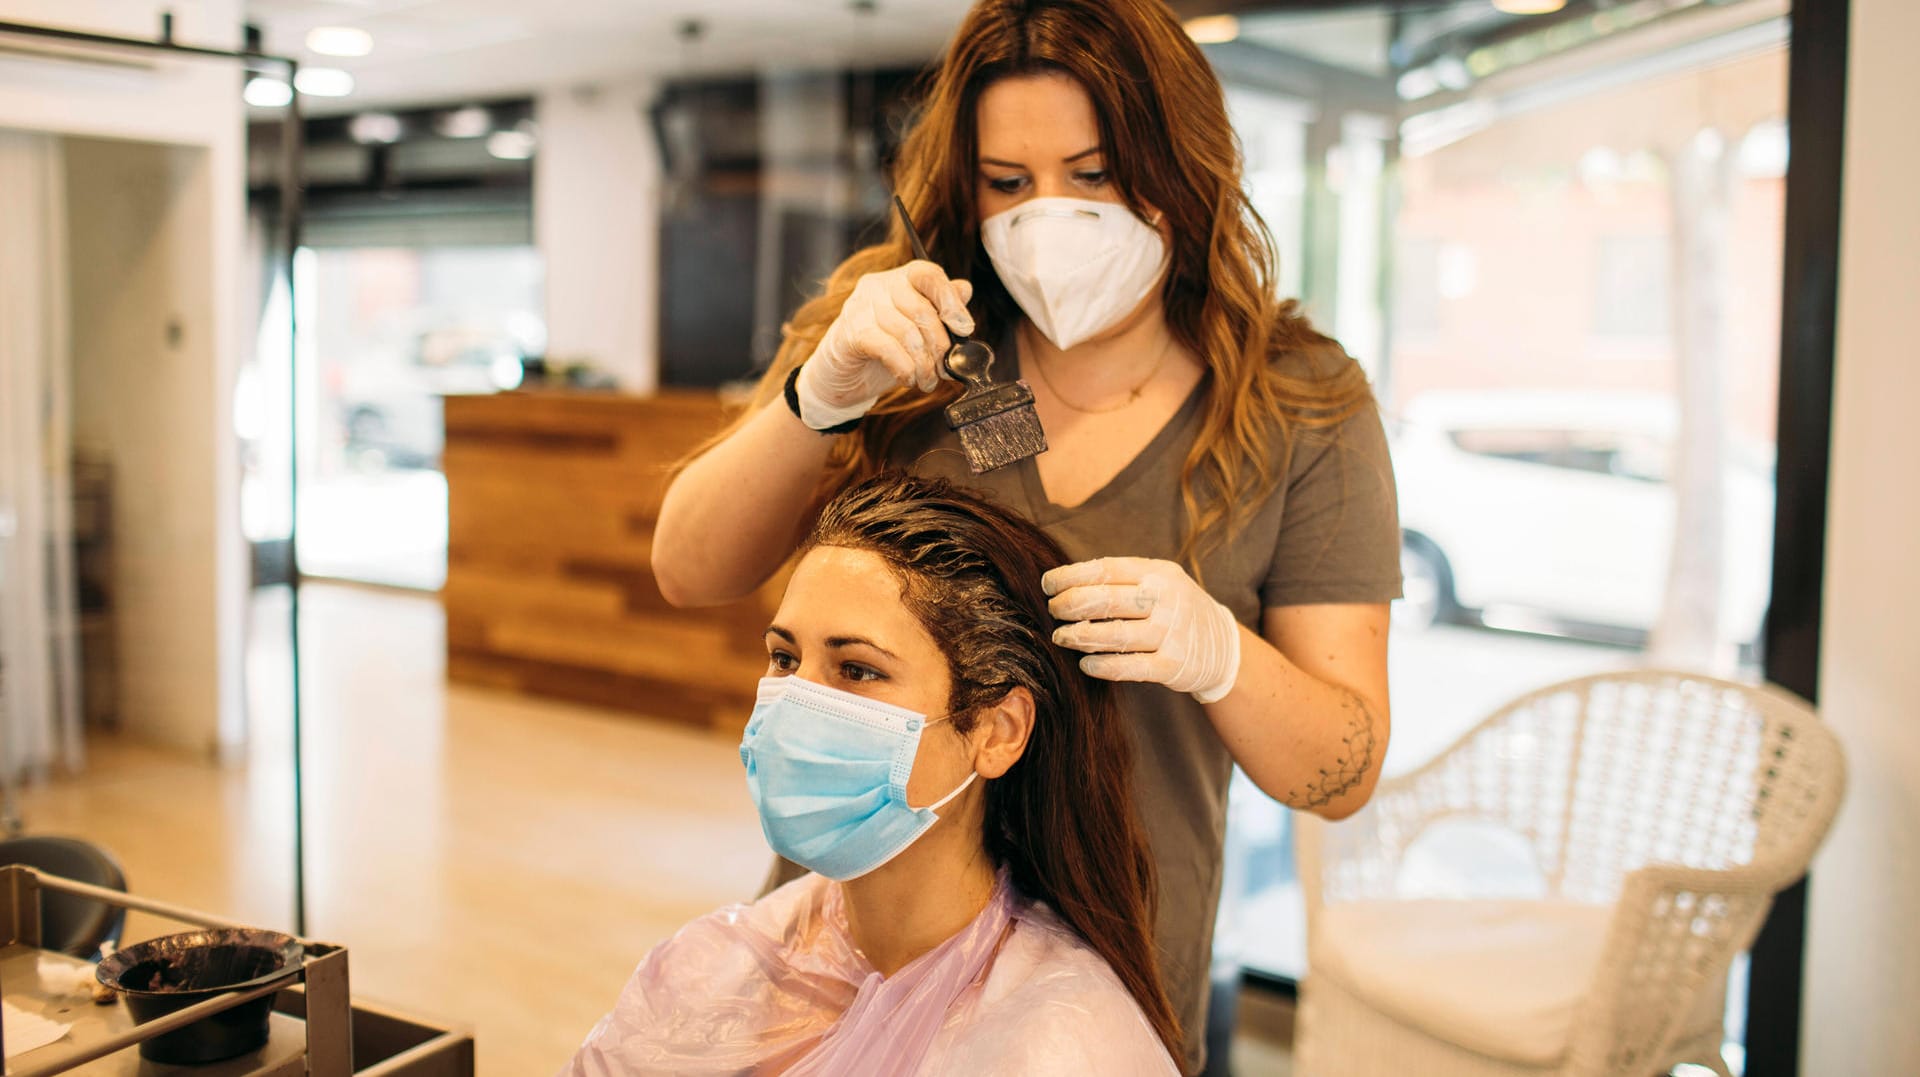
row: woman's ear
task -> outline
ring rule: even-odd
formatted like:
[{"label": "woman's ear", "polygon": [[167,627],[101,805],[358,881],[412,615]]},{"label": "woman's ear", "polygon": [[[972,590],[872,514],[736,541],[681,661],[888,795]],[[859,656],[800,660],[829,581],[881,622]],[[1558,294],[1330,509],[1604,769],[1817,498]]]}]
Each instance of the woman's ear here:
[{"label": "woman's ear", "polygon": [[975,768],[982,778],[991,780],[1003,776],[1023,755],[1034,723],[1035,705],[1030,691],[1024,687],[1015,687],[994,703],[981,709],[972,734],[976,747]]}]

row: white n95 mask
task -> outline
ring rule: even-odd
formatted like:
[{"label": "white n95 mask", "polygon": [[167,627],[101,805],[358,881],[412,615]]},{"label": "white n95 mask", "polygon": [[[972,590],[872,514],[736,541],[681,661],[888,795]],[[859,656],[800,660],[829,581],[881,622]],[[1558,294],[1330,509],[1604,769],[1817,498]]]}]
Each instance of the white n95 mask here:
[{"label": "white n95 mask", "polygon": [[1160,279],[1169,257],[1161,233],[1121,204],[1060,197],[1034,198],[982,221],[982,242],[997,275],[1037,329],[1064,351],[1110,328],[1139,306]]}]

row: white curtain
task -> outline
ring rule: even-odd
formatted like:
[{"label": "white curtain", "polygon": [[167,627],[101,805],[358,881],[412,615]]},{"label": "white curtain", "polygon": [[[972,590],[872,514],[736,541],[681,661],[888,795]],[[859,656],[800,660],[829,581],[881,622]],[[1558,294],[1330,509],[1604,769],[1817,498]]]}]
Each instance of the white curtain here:
[{"label": "white curtain", "polygon": [[69,330],[67,290],[65,185],[61,144],[53,136],[0,130],[0,775],[7,783],[51,768],[76,769],[83,762],[71,514]]}]

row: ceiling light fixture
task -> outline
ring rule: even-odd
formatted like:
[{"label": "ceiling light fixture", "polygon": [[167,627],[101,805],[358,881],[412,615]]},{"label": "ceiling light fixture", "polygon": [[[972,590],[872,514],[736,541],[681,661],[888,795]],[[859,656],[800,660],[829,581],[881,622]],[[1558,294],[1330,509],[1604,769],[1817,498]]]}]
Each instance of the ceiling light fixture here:
[{"label": "ceiling light fixture", "polygon": [[367,31],[352,27],[324,26],[315,28],[306,33],[305,42],[307,50],[320,55],[349,58],[367,56],[372,50],[373,44],[371,35]]},{"label": "ceiling light fixture", "polygon": [[1215,15],[1191,18],[1182,25],[1190,38],[1198,44],[1224,44],[1234,41],[1239,35],[1239,20],[1233,15]]},{"label": "ceiling light fixture", "polygon": [[248,79],[243,91],[243,99],[248,105],[261,108],[275,108],[287,106],[292,100],[293,91],[286,81],[275,78],[258,76]]},{"label": "ceiling light fixture", "polygon": [[486,148],[489,154],[496,158],[504,160],[526,160],[532,158],[536,145],[536,138],[531,132],[518,129],[494,131],[487,137]]},{"label": "ceiling light fixture", "polygon": [[1567,0],[1493,0],[1493,6],[1501,12],[1518,15],[1528,15],[1551,14],[1559,11],[1565,7]]},{"label": "ceiling light fixture", "polygon": [[345,70],[335,68],[313,67],[299,69],[295,76],[295,85],[301,93],[317,97],[343,97],[352,94],[355,84],[353,76]]},{"label": "ceiling light fixture", "polygon": [[478,106],[466,106],[444,114],[439,119],[436,125],[439,133],[448,138],[475,138],[487,135],[492,128],[492,117],[486,109]]},{"label": "ceiling light fixture", "polygon": [[403,133],[403,124],[397,116],[384,112],[367,112],[355,116],[348,122],[348,132],[351,138],[363,144],[375,143],[390,144],[399,141]]}]

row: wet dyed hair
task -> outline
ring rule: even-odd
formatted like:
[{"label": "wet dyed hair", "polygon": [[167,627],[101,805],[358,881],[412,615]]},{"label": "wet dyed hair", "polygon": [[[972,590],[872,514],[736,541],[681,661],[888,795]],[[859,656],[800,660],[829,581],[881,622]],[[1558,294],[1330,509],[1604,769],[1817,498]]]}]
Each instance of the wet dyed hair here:
[{"label": "wet dyed hair", "polygon": [[976,712],[1020,686],[1032,694],[1035,719],[1023,756],[1000,778],[985,783],[985,849],[1024,895],[1047,902],[1113,969],[1174,1057],[1181,1057],[1182,1034],[1163,986],[1151,933],[1157,905],[1153,865],[1133,801],[1133,751],[1108,684],[1079,672],[1076,654],[1051,643],[1054,626],[1040,582],[1042,573],[1069,560],[1059,546],[1038,527],[1006,509],[942,481],[888,470],[843,491],[825,506],[801,550],[824,546],[868,551],[884,559],[897,577],[905,605],[927,630],[949,663],[953,731],[962,735],[974,728]]},{"label": "wet dyed hair", "polygon": [[[1200,429],[1183,465],[1181,488],[1186,515],[1179,559],[1196,571],[1201,553],[1229,539],[1239,522],[1239,507],[1255,503],[1285,477],[1270,451],[1276,437],[1290,442],[1296,430],[1334,426],[1374,404],[1365,373],[1336,343],[1312,328],[1295,302],[1277,297],[1277,255],[1271,235],[1250,204],[1242,183],[1241,158],[1220,82],[1205,57],[1162,0],[982,0],[971,8],[925,87],[915,123],[904,141],[891,175],[935,261],[954,277],[972,280],[978,336],[998,342],[1022,316],[979,244],[978,100],[988,87],[1007,77],[1065,73],[1088,92],[1099,124],[1105,166],[1125,203],[1144,216],[1148,205],[1164,214],[1171,234],[1171,265],[1161,294],[1167,324],[1179,342],[1202,360],[1209,373]],[[913,257],[905,229],[892,217],[887,239],[853,254],[830,275],[821,294],[799,307],[756,394],[756,405],[774,400],[790,371],[814,351],[861,276],[903,265]],[[823,485],[822,499],[886,465],[892,445],[905,429],[951,403],[961,390],[953,382],[932,393],[890,392],[869,414],[857,436],[838,439]]]}]

